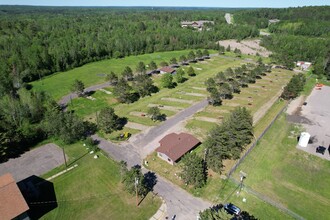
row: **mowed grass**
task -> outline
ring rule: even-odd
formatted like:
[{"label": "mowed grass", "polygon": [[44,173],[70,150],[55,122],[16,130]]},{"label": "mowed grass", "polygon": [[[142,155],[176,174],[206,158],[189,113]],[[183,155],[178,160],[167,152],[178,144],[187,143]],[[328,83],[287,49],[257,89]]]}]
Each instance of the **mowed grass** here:
[{"label": "mowed grass", "polygon": [[[58,207],[46,214],[40,219],[142,219],[148,219],[155,214],[161,203],[159,199],[149,194],[142,202],[139,207],[136,208],[135,197],[124,191],[121,182],[121,178],[118,164],[104,156],[101,152],[97,153],[100,157],[97,159],[92,158],[95,155],[86,154],[87,152],[80,142],[69,146],[65,146],[66,152],[70,156],[69,164],[78,164],[78,167],[52,180],[54,186]],[[48,176],[55,173],[53,172],[44,176]]]},{"label": "mowed grass", "polygon": [[[130,104],[121,104],[115,101],[115,97],[100,91],[98,91],[91,95],[95,100],[94,101],[84,98],[73,99],[73,107],[70,102],[68,107],[76,112],[79,115],[88,119],[95,117],[97,111],[101,110],[104,106],[110,106],[114,107],[116,113],[121,117],[126,117],[129,121],[149,126],[153,126],[158,124],[161,122],[154,122],[148,117],[142,117],[130,114],[133,112],[147,112],[149,108],[149,104],[177,107],[182,109],[190,107],[194,103],[199,102],[207,97],[188,95],[185,93],[194,93],[204,95],[206,95],[206,91],[201,91],[191,88],[199,85],[203,89],[205,79],[208,77],[214,76],[216,73],[234,65],[239,65],[240,61],[229,60],[218,57],[215,57],[203,63],[192,64],[196,72],[196,76],[193,77],[185,76],[188,80],[181,84],[177,84],[176,88],[169,89],[165,88],[161,88],[159,92],[146,97],[142,98],[135,102]],[[162,110],[160,111],[169,117],[173,116],[178,111]],[[156,84],[160,84],[161,75],[156,75],[152,77]],[[196,65],[203,67],[200,71],[196,69]],[[183,100],[183,102],[171,100],[172,99]],[[106,90],[112,91],[111,86]],[[185,101],[191,102],[187,104]]]},{"label": "mowed grass", "polygon": [[[267,76],[263,76],[263,78],[255,80],[257,82],[253,84],[249,84],[249,87],[245,88],[241,88],[241,92],[239,94],[233,93],[233,99],[229,100],[223,100],[222,105],[214,107],[215,106],[208,106],[203,110],[195,114],[194,117],[207,117],[217,119],[222,119],[228,115],[235,107],[246,107],[250,111],[252,115],[265,105],[268,101],[275,97],[275,98],[279,97],[282,87],[286,85],[289,81],[294,73],[292,71],[277,69],[273,69],[271,73],[267,73]],[[212,123],[200,120],[196,120],[193,118],[187,122],[186,128],[195,135],[203,139],[206,137],[207,133],[216,123]],[[199,83],[198,87],[205,88],[205,85]]]},{"label": "mowed grass", "polygon": [[[124,69],[127,66],[131,67],[134,72],[139,61],[141,61],[148,65],[152,60],[158,64],[163,61],[169,62],[172,57],[178,58],[182,55],[187,55],[190,50],[183,50],[181,51],[160,52],[135,56],[131,56],[120,59],[111,59],[90,63],[73,69],[65,72],[59,72],[47,77],[43,78],[42,80],[31,83],[34,89],[39,91],[42,90],[47,92],[57,100],[58,100],[65,95],[70,94],[71,86],[76,79],[82,80],[86,87],[105,82],[105,75],[112,71],[116,73],[116,74],[120,74]],[[215,51],[209,50],[210,53],[215,53]]]},{"label": "mowed grass", "polygon": [[[299,133],[294,125],[287,123],[284,113],[274,124],[264,137],[238,168],[237,171],[241,170],[248,174],[245,184],[255,190],[283,204],[283,205],[307,219],[328,219],[330,212],[330,191],[328,190],[330,183],[330,162],[296,149],[296,135],[292,135],[292,132]],[[237,180],[239,175],[236,171],[234,176]]]}]

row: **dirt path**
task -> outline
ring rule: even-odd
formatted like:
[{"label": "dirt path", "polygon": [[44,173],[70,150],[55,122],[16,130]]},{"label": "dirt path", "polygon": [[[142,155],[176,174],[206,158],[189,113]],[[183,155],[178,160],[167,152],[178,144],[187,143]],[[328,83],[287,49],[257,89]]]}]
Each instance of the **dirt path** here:
[{"label": "dirt path", "polygon": [[277,101],[280,96],[282,92],[280,89],[279,93],[278,91],[275,96],[274,96],[266,103],[256,112],[255,113],[253,116],[253,124],[255,125],[267,112],[276,101]]},{"label": "dirt path", "polygon": [[194,102],[192,100],[188,100],[173,98],[161,98],[161,100],[170,101],[182,103],[186,103],[191,104]]}]

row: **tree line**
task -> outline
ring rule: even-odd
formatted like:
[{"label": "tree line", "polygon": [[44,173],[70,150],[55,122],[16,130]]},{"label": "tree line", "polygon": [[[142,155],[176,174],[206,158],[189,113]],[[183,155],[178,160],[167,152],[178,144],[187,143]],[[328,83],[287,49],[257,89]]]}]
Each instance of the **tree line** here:
[{"label": "tree line", "polygon": [[[210,10],[154,10],[146,8],[139,9],[111,8],[77,8],[35,7],[12,7],[0,6],[0,94],[9,93],[24,82],[35,80],[55,72],[67,70],[82,65],[86,63],[109,58],[121,58],[126,56],[163,51],[200,48],[216,48],[215,40],[231,38],[243,39],[249,37],[257,36],[258,32],[254,27],[247,25],[230,26],[225,23],[224,12],[218,9]],[[216,23],[206,30],[200,31],[189,28],[182,28],[180,22],[185,20],[211,20]]]}]

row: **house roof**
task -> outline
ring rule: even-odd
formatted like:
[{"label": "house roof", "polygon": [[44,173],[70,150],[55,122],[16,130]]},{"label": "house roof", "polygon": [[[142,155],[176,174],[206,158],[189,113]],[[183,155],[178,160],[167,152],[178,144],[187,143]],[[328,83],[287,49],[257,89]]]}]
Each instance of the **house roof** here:
[{"label": "house roof", "polygon": [[170,73],[172,73],[176,70],[168,66],[166,66],[161,68],[160,67],[159,71]]},{"label": "house roof", "polygon": [[200,143],[200,141],[192,135],[185,133],[175,134],[177,133],[172,133],[167,135],[159,141],[160,145],[161,146],[156,149],[156,151],[167,155],[172,161],[176,161],[180,158],[186,153],[192,149]]},{"label": "house roof", "polygon": [[0,177],[0,207],[1,219],[12,219],[25,212],[29,209],[29,208],[16,183],[11,174],[8,173]]}]

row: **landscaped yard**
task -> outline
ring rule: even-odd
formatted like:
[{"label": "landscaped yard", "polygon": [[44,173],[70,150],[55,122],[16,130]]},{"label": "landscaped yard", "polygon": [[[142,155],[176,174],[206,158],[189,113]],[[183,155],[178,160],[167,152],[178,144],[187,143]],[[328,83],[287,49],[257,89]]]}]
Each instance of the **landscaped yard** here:
[{"label": "landscaped yard", "polygon": [[[142,219],[148,219],[155,214],[161,203],[158,197],[154,197],[151,192],[142,202],[139,207],[136,208],[135,197],[124,191],[121,182],[121,177],[119,171],[119,167],[117,163],[106,157],[101,153],[96,153],[100,156],[97,160],[92,157],[95,155],[86,154],[87,150],[82,146],[82,142],[69,146],[65,146],[66,153],[70,156],[69,165],[78,164],[78,167],[52,180],[55,190],[58,207],[53,210],[42,217],[42,219]],[[50,173],[44,176],[47,177],[64,168],[64,166],[56,169]]]}]

